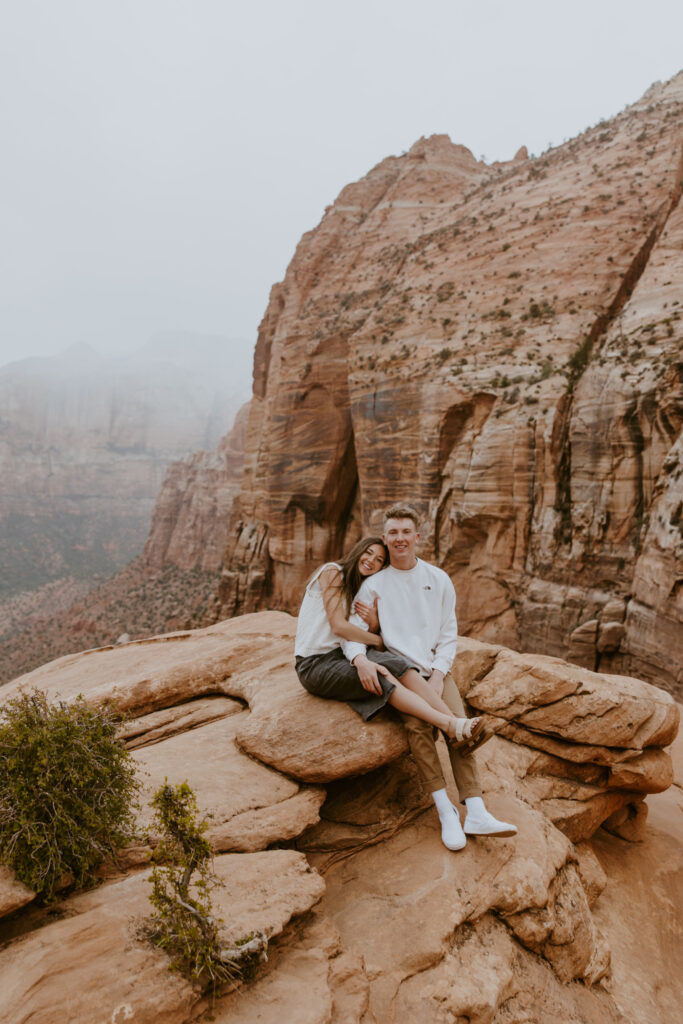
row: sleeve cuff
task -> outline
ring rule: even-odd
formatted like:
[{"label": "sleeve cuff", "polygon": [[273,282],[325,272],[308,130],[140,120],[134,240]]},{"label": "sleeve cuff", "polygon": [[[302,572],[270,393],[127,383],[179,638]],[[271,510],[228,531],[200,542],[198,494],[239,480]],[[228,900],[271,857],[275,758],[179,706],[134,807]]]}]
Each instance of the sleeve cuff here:
[{"label": "sleeve cuff", "polygon": [[441,660],[437,660],[431,667],[432,671],[437,670],[443,673],[444,677],[450,673],[452,662],[445,663]]}]

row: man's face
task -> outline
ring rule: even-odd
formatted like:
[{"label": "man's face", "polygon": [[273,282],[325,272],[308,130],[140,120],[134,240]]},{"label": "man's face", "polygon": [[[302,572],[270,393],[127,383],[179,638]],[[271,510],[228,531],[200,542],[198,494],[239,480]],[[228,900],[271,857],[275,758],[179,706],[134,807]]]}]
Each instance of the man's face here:
[{"label": "man's face", "polygon": [[402,561],[415,560],[415,550],[419,535],[412,520],[406,519],[389,519],[385,526],[384,539],[393,562],[396,557]]}]

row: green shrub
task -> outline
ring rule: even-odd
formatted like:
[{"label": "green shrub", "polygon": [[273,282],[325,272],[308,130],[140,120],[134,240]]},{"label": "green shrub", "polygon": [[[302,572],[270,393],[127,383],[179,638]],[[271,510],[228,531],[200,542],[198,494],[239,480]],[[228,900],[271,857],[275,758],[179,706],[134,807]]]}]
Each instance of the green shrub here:
[{"label": "green shrub", "polygon": [[168,954],[172,969],[179,971],[203,988],[214,992],[224,982],[233,982],[251,975],[260,959],[265,959],[266,938],[261,934],[247,936],[228,949],[223,946],[220,935],[221,919],[213,916],[212,891],[223,883],[211,871],[212,848],[205,836],[207,821],[199,819],[196,799],[187,782],[172,787],[167,782],[156,791],[152,802],[155,812],[153,830],[162,837],[155,851],[150,900],[156,912],[148,921],[144,930],[149,939]]},{"label": "green shrub", "polygon": [[135,798],[138,787],[133,758],[116,736],[117,717],[112,711],[90,708],[80,695],[71,705],[61,701],[50,705],[45,694],[35,689],[10,700],[1,711],[0,726],[0,859],[13,869],[19,879],[35,891],[43,902],[52,899],[59,885],[68,879],[80,887],[92,880],[93,871],[107,856],[112,856],[133,837]]}]

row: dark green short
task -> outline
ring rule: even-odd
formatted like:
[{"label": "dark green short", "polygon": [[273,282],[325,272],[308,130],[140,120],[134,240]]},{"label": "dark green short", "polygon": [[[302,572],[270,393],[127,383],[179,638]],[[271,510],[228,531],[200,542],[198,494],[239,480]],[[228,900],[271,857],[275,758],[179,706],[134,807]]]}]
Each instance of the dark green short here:
[{"label": "dark green short", "polygon": [[[325,654],[297,657],[295,661],[296,672],[302,685],[309,693],[323,698],[347,701],[353,709],[359,713],[365,721],[370,721],[385,705],[396,686],[379,673],[378,677],[383,691],[380,695],[370,693],[363,688],[356,669],[346,658],[339,647]],[[369,659],[383,666],[398,679],[412,666],[401,656],[369,649],[367,655]]]}]

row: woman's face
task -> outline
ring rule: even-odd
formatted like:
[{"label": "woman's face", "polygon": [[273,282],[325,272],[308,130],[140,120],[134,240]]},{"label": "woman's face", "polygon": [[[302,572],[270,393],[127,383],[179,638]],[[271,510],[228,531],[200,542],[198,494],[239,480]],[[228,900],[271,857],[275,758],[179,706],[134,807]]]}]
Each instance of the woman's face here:
[{"label": "woman's face", "polygon": [[381,569],[385,562],[385,552],[383,547],[378,544],[372,544],[359,556],[358,569],[361,576],[365,577],[373,575]]}]

